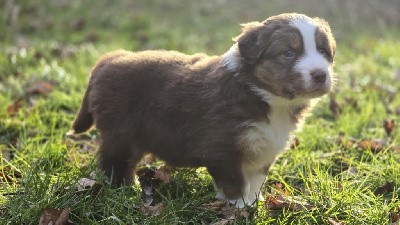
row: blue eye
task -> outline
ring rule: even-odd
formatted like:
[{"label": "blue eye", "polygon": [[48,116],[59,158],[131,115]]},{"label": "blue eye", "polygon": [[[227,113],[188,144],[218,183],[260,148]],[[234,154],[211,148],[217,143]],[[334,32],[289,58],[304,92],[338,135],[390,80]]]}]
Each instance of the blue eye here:
[{"label": "blue eye", "polygon": [[291,58],[295,57],[295,51],[291,49],[290,49],[288,50],[287,50],[283,52],[283,56],[286,58]]}]

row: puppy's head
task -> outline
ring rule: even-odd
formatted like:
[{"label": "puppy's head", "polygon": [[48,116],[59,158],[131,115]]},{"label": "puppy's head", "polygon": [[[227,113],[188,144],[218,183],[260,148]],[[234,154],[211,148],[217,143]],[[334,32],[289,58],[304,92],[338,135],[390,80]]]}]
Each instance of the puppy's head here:
[{"label": "puppy's head", "polygon": [[261,88],[275,95],[289,99],[300,98],[316,98],[330,91],[333,79],[333,66],[336,44],[329,26],[327,22],[319,18],[311,18],[301,14],[290,13],[292,14],[283,14],[271,17],[262,22],[254,22],[243,25],[242,33],[236,38],[237,44],[232,48],[236,48],[236,59],[240,61],[235,63],[245,69],[251,68]]}]

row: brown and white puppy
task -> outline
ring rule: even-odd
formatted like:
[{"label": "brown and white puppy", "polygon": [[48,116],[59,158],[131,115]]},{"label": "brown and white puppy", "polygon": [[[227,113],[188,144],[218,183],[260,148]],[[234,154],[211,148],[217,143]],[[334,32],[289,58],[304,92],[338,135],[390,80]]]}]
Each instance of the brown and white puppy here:
[{"label": "brown and white puppy", "polygon": [[92,71],[90,81],[79,112],[73,124],[70,134],[84,132],[94,124],[101,133],[102,141],[99,151],[99,161],[101,169],[117,184],[132,184],[134,167],[145,153],[152,153],[173,166],[196,167],[205,166],[213,178],[215,186],[219,190],[217,197],[224,198],[240,207],[252,203],[261,197],[259,193],[269,167],[274,161],[277,155],[287,147],[291,132],[299,127],[316,99],[330,91],[333,80],[333,64],[336,46],[328,23],[321,19],[293,13],[274,16],[262,22],[254,22],[243,25],[243,30],[230,50],[222,56],[207,56],[203,54],[187,55],[172,51],[157,51],[131,52],[121,50],[104,55],[97,63]]}]

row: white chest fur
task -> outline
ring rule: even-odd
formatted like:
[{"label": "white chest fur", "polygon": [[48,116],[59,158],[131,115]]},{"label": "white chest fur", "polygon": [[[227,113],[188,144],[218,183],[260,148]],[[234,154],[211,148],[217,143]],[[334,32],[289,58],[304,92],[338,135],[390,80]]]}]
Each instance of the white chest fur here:
[{"label": "white chest fur", "polygon": [[274,160],[276,156],[286,148],[289,140],[291,131],[296,130],[296,124],[292,122],[289,112],[291,111],[286,107],[281,107],[283,108],[274,109],[269,113],[268,121],[261,121],[248,124],[249,129],[246,132],[242,140],[245,142],[246,147],[245,147],[248,160],[248,163],[256,167],[262,167],[266,165],[270,165]]},{"label": "white chest fur", "polygon": [[262,89],[252,87],[252,90],[271,106],[271,109],[267,116],[269,120],[258,121],[247,123],[248,129],[242,137],[242,143],[244,144],[246,161],[244,166],[249,169],[252,168],[257,170],[264,167],[272,164],[278,154],[284,151],[289,142],[291,133],[303,125],[304,121],[301,117],[296,123],[293,119],[293,114],[299,106],[306,105],[310,105],[310,101],[302,99],[288,100],[274,95]]}]

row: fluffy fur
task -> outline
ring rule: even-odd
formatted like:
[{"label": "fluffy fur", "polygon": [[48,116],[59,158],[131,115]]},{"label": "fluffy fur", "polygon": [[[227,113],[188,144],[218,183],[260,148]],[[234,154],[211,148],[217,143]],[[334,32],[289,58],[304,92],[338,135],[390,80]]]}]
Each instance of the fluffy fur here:
[{"label": "fluffy fur", "polygon": [[172,166],[198,167],[205,166],[213,178],[218,198],[224,198],[240,207],[252,203],[260,198],[260,190],[270,166],[278,155],[286,148],[292,132],[299,128],[316,100],[331,90],[333,60],[335,52],[335,42],[328,24],[324,20],[293,13],[274,16],[262,22],[254,22],[243,25],[242,33],[235,39],[236,43],[223,56],[208,56],[204,54],[187,55],[172,51],[155,51],[133,52],[121,50],[104,55],[97,63],[92,71],[88,87],[82,102],[81,108],[72,126],[70,134],[84,132],[94,124],[101,133],[102,141],[99,151],[99,163],[102,170],[117,184],[132,184],[134,167],[145,153],[152,153]]}]

